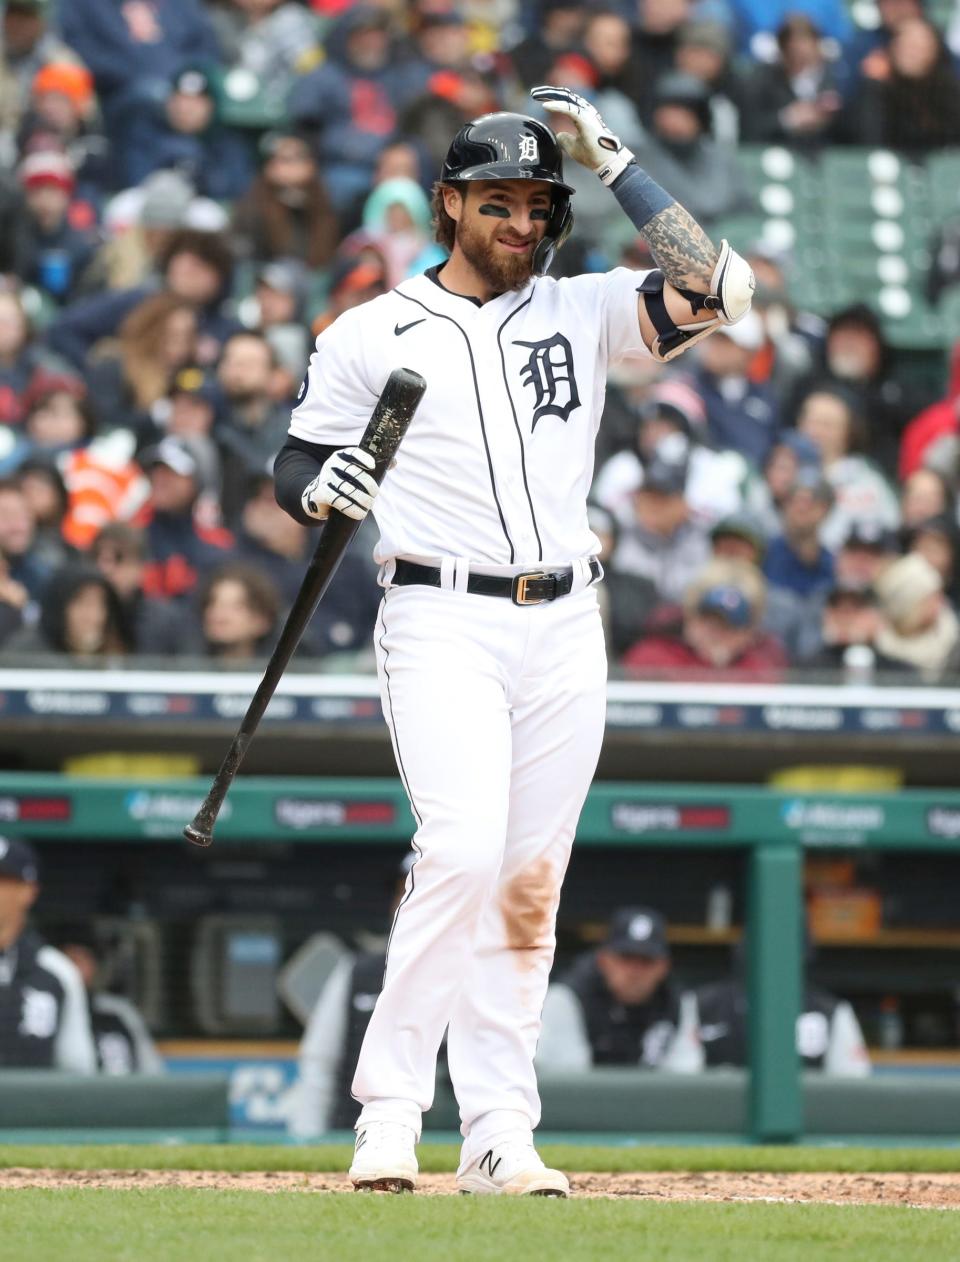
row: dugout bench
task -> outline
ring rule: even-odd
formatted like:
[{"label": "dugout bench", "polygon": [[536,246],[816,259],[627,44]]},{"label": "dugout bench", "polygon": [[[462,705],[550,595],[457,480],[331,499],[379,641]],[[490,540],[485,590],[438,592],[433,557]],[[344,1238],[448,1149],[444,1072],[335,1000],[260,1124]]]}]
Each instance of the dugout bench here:
[{"label": "dugout bench", "polygon": [[[696,1131],[711,1131],[710,1118],[759,1142],[792,1142],[809,1130],[851,1133],[882,1133],[897,1120],[910,1132],[960,1133],[960,1088],[947,1078],[931,1081],[913,1075],[864,1082],[802,1078],[795,1049],[795,1024],[801,997],[802,860],[805,849],[819,848],[960,852],[960,792],[915,789],[873,794],[783,793],[760,788],[599,783],[592,788],[578,829],[578,845],[743,848],[748,854],[747,908],[751,1073],[670,1080],[608,1071],[593,1076],[593,1084],[544,1080],[544,1123],[547,1130],[567,1129],[579,1116],[590,1128],[637,1129],[637,1120],[665,1122],[665,1130],[688,1130],[683,1118],[697,1117]],[[0,815],[9,829],[34,840],[140,843],[176,841],[207,791],[206,779],[141,782],[73,779],[45,774],[0,775]],[[234,785],[217,829],[218,841],[242,846],[246,843],[408,842],[415,826],[398,780],[241,777]],[[919,1113],[901,1102],[913,1098]]]}]

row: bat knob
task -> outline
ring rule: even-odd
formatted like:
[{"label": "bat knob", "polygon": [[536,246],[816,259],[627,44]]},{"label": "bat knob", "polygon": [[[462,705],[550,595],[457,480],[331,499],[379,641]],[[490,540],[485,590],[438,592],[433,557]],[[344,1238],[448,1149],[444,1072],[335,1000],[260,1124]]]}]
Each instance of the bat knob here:
[{"label": "bat knob", "polygon": [[212,833],[207,833],[202,831],[193,824],[189,824],[183,830],[183,836],[190,842],[201,847],[208,847],[212,844],[213,838]]}]

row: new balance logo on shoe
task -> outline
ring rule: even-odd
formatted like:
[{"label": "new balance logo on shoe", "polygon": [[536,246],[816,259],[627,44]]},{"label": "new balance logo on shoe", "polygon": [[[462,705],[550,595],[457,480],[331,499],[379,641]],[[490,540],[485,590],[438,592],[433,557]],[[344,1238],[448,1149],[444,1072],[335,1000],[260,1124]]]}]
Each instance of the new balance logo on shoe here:
[{"label": "new balance logo on shoe", "polygon": [[359,1152],[366,1142],[367,1138],[367,1132],[363,1131],[358,1134],[355,1146],[355,1152]]},{"label": "new balance logo on shoe", "polygon": [[481,1159],[479,1163],[479,1170],[483,1171],[486,1162],[488,1176],[493,1179],[495,1173],[501,1162],[502,1158],[498,1158],[494,1163],[493,1158],[493,1150],[488,1150]]}]

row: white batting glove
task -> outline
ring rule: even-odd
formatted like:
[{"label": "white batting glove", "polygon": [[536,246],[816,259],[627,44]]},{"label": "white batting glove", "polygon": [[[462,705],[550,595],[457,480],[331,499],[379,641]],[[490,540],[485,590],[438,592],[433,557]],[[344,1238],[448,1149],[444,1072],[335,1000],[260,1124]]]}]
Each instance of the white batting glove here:
[{"label": "white batting glove", "polygon": [[558,142],[567,154],[586,168],[594,171],[605,185],[610,186],[634,158],[634,154],[608,129],[597,109],[582,96],[566,88],[547,85],[532,88],[530,95],[548,111],[569,116],[573,121],[577,132],[560,132],[557,136]]},{"label": "white batting glove", "polygon": [[325,520],[332,508],[355,520],[362,520],[368,513],[379,490],[378,484],[371,475],[375,467],[374,457],[359,447],[355,446],[336,451],[326,460],[319,473],[303,491],[301,501],[304,513],[318,520]]}]

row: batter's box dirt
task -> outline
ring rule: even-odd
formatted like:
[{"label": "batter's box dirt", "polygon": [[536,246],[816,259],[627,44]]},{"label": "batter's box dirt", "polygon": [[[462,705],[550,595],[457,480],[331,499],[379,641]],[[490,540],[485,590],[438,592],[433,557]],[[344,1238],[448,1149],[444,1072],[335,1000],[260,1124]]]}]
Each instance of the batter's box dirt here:
[{"label": "batter's box dirt", "polygon": [[[647,1172],[632,1174],[575,1174],[571,1176],[572,1193],[579,1198],[623,1198],[660,1201],[752,1201],[846,1205],[889,1205],[960,1210],[960,1181],[953,1173],[907,1174],[890,1173],[850,1174],[697,1172],[664,1174]],[[289,1172],[240,1172],[148,1170],[119,1171],[69,1171],[49,1169],[10,1168],[0,1171],[0,1191],[27,1188],[141,1189],[154,1188],[342,1193],[352,1191],[345,1175]],[[451,1195],[456,1193],[454,1175],[421,1175],[416,1195]]]}]

